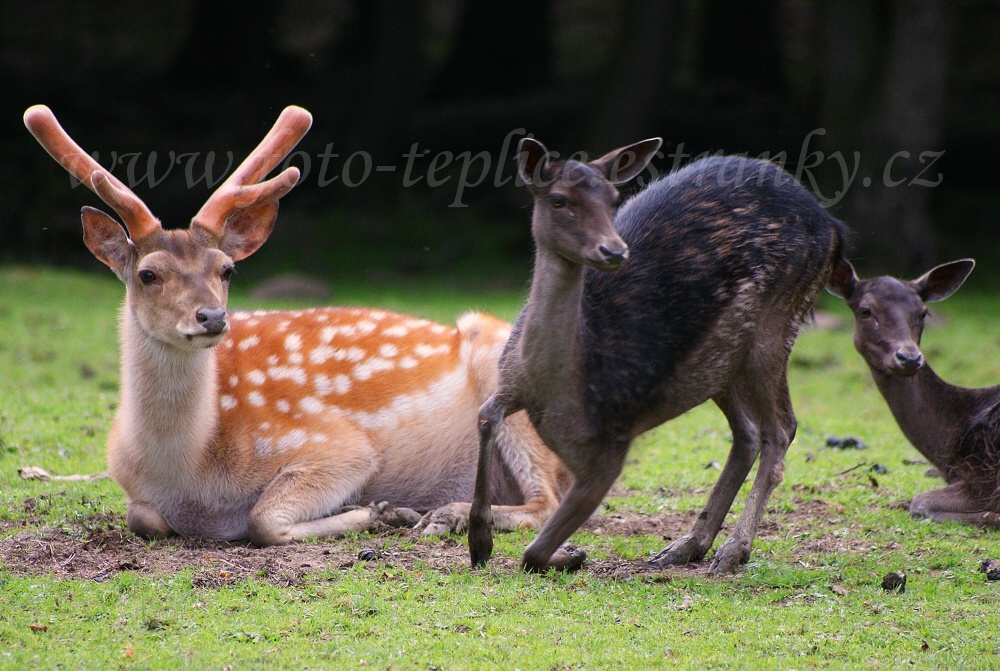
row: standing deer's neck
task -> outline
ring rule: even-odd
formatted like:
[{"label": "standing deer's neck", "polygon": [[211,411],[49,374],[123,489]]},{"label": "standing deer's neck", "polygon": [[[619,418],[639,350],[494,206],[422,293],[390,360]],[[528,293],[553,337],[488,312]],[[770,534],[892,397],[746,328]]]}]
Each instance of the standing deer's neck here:
[{"label": "standing deer's neck", "polygon": [[984,390],[962,388],[949,384],[936,375],[929,365],[925,365],[912,377],[891,376],[872,368],[873,378],[902,431],[909,441],[943,473],[947,474],[954,460],[955,442],[984,406]]},{"label": "standing deer's neck", "polygon": [[579,264],[571,262],[547,248],[539,246],[535,258],[533,280],[526,311],[521,344],[526,373],[531,379],[533,391],[540,398],[548,399],[578,388],[577,380],[582,366],[579,335],[584,268]]},{"label": "standing deer's neck", "polygon": [[130,428],[128,435],[136,436],[136,447],[146,453],[152,467],[158,464],[167,468],[196,468],[209,449],[218,429],[217,354],[211,349],[187,351],[164,343],[152,337],[143,330],[127,303],[123,310],[121,328],[122,366],[121,376],[120,415]]}]

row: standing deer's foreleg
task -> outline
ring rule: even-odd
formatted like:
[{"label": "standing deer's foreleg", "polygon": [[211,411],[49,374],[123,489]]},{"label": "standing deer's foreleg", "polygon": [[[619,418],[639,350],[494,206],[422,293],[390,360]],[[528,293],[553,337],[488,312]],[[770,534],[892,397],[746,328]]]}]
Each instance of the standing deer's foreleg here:
[{"label": "standing deer's foreleg", "polygon": [[797,425],[791,405],[785,373],[783,368],[776,389],[776,397],[772,404],[762,403],[767,408],[760,416],[760,464],[744,509],[731,535],[714,555],[709,570],[714,575],[731,575],[749,559],[752,544],[767,503],[773,491],[783,480],[785,454],[795,435]]},{"label": "standing deer's foreleg", "polygon": [[377,454],[367,437],[359,431],[339,427],[339,444],[305,452],[282,467],[265,488],[249,515],[248,533],[251,543],[260,546],[276,545],[316,536],[341,536],[348,533],[366,530],[381,522],[395,526],[412,526],[421,517],[416,512],[403,508],[395,509],[382,502],[336,514],[330,514],[345,508],[379,468]]},{"label": "standing deer's foreleg", "polygon": [[493,520],[491,500],[491,476],[493,453],[499,431],[505,417],[512,412],[505,407],[505,403],[498,393],[494,393],[481,407],[478,415],[479,451],[474,492],[469,514],[469,530],[468,539],[471,562],[473,566],[484,566],[491,558],[493,547]]},{"label": "standing deer's foreleg", "polygon": [[757,426],[748,413],[746,405],[737,397],[726,394],[715,399],[716,403],[726,416],[733,436],[732,446],[724,468],[710,495],[707,503],[690,532],[673,542],[650,561],[659,566],[683,564],[702,560],[712,546],[739,490],[746,478],[760,450],[760,437]]},{"label": "standing deer's foreleg", "polygon": [[583,552],[569,552],[560,547],[594,512],[621,472],[628,445],[603,449],[595,449],[589,453],[601,455],[601,463],[592,464],[584,474],[576,473],[576,480],[556,510],[544,525],[539,533],[526,549],[522,561],[522,569],[531,572],[538,572],[550,568],[565,570],[576,570],[581,566],[586,556]]}]

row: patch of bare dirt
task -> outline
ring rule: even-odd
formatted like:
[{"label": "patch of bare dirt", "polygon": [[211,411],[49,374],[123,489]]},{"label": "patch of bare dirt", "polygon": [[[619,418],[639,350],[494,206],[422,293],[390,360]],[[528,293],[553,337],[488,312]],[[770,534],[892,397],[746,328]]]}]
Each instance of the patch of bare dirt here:
[{"label": "patch of bare dirt", "polygon": [[[20,528],[24,530],[0,541],[0,563],[16,574],[102,581],[126,570],[147,576],[169,574],[190,568],[194,569],[193,584],[198,587],[215,588],[255,577],[286,586],[300,584],[312,574],[347,569],[359,563],[376,571],[389,566],[409,570],[425,568],[445,573],[463,569],[469,564],[465,538],[451,536],[433,540],[420,540],[420,532],[412,529],[385,529],[355,538],[256,549],[245,542],[224,542],[180,537],[153,543],[136,537],[127,530],[122,514],[93,514],[62,528],[33,529],[30,499],[25,501],[26,520],[0,521],[0,532],[5,534]],[[859,525],[851,526],[838,505],[801,497],[790,512],[770,510],[761,523],[758,539],[803,537],[792,556],[808,557],[824,553],[862,553],[876,549],[866,540]],[[619,511],[593,516],[582,528],[594,534],[621,537],[653,535],[666,543],[686,533],[695,520],[695,513],[648,515]],[[707,574],[708,561],[681,567],[658,568],[643,560],[611,559],[587,561],[582,571],[600,578],[617,580],[638,579],[656,582],[672,580],[672,576]],[[496,556],[490,564],[498,570],[516,572],[518,559]],[[719,540],[729,531],[724,526]],[[819,529],[830,531],[817,536]]]}]

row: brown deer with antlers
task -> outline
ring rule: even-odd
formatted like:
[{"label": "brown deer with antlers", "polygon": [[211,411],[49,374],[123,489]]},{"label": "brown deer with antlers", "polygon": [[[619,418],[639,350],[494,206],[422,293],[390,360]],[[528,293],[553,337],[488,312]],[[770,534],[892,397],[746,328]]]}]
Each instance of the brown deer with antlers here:
[{"label": "brown deer with antlers", "polygon": [[[226,307],[233,264],[255,252],[272,233],[280,200],[298,181],[299,169],[290,167],[271,179],[263,180],[291,151],[311,126],[311,115],[299,107],[287,107],[265,139],[205,203],[186,230],[165,230],[131,189],[102,168],[67,135],[48,108],[38,105],[25,111],[24,123],[49,154],[121,216],[125,229],[107,213],[83,207],[84,240],[89,250],[124,282],[127,294],[121,314],[121,394],[108,445],[109,470],[128,495],[127,527],[141,536],[158,539],[175,533],[221,539],[248,539],[258,546],[366,529],[378,522],[421,525],[428,534],[464,529],[474,482],[478,440],[473,417],[496,387],[498,358],[510,326],[483,314],[466,314],[454,328],[380,310],[335,308],[279,312],[228,313]],[[569,477],[523,416],[504,426],[493,493],[501,504],[494,511],[502,528],[537,527],[548,517]]]}]

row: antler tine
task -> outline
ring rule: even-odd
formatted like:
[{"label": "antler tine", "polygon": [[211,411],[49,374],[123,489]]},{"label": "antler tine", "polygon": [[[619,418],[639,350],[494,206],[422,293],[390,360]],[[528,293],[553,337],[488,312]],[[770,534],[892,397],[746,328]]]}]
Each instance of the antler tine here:
[{"label": "antler tine", "polygon": [[122,218],[131,238],[140,238],[160,228],[160,224],[147,207],[132,191],[113,175],[105,170],[72,139],[61,126],[50,109],[44,105],[34,105],[24,112],[24,124],[39,143],[60,165],[93,191]]},{"label": "antler tine", "polygon": [[312,117],[309,112],[299,106],[289,106],[284,109],[268,134],[222,185],[209,198],[193,219],[193,223],[214,232],[220,232],[226,221],[234,212],[257,204],[276,201],[297,184],[299,176],[298,168],[290,167],[272,179],[258,183],[287,156],[311,127]]}]

